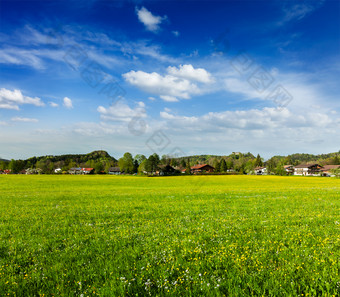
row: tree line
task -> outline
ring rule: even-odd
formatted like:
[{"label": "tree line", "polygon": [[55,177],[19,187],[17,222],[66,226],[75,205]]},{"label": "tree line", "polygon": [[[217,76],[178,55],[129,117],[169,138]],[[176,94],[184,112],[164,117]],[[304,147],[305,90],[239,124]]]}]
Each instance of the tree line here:
[{"label": "tree line", "polygon": [[234,172],[244,174],[251,174],[256,167],[266,166],[268,172],[279,175],[286,175],[283,165],[297,165],[303,163],[317,163],[323,166],[329,164],[340,165],[340,152],[320,155],[300,154],[294,154],[286,156],[274,156],[266,161],[258,154],[256,157],[250,153],[234,153],[225,156],[207,155],[197,155],[185,157],[172,157],[165,155],[161,157],[155,153],[147,157],[142,154],[133,155],[127,152],[118,160],[111,156],[105,151],[95,151],[88,154],[76,154],[70,155],[33,157],[25,160],[16,160],[12,159],[12,161],[0,160],[0,170],[10,169],[14,173],[18,173],[24,169],[39,169],[40,173],[50,174],[54,173],[55,169],[60,168],[62,172],[66,172],[71,168],[77,167],[94,168],[96,174],[102,174],[108,173],[110,168],[118,166],[122,172],[129,174],[140,173],[152,173],[158,170],[159,166],[164,166],[168,165],[180,170],[185,170],[189,175],[191,166],[199,164],[208,164],[214,167],[216,173]]}]

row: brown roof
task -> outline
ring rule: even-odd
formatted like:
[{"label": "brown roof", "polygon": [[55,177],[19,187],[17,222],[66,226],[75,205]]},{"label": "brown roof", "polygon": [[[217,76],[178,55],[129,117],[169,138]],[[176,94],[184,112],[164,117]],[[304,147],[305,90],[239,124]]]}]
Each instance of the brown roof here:
[{"label": "brown roof", "polygon": [[298,168],[309,168],[315,166],[321,166],[317,164],[301,164],[293,167]]},{"label": "brown roof", "polygon": [[256,167],[255,170],[265,169],[267,167]]},{"label": "brown roof", "polygon": [[293,166],[294,165],[285,165],[283,166],[285,169]]},{"label": "brown roof", "polygon": [[210,168],[215,168],[213,167],[208,164],[204,164],[200,165],[201,164],[193,166],[192,165],[191,169],[201,169],[207,166],[212,167]]},{"label": "brown roof", "polygon": [[324,165],[322,169],[321,167],[321,171],[326,171],[334,169],[336,169],[340,168],[340,165]]}]

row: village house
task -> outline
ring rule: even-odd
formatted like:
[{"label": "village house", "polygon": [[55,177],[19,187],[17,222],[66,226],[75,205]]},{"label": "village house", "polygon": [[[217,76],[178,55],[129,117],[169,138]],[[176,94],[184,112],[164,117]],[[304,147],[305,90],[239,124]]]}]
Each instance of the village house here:
[{"label": "village house", "polygon": [[326,176],[329,177],[334,176],[334,173],[331,171],[335,170],[340,169],[340,165],[324,165],[320,170],[322,176]]},{"label": "village house", "polygon": [[293,175],[294,173],[294,166],[292,165],[285,165],[283,166],[285,171],[287,175]]},{"label": "village house", "polygon": [[75,167],[71,168],[70,167],[69,174],[76,175],[82,174],[82,168],[73,168]]},{"label": "village house", "polygon": [[323,167],[318,164],[301,164],[294,167],[294,175],[307,176],[318,176],[320,173],[320,169]]},{"label": "village house", "polygon": [[163,176],[171,175],[175,174],[177,170],[171,166],[169,165],[159,165],[158,168],[157,172],[156,170],[156,175]]},{"label": "village house", "polygon": [[210,173],[214,172],[214,170],[215,168],[207,164],[203,164],[201,165],[196,165],[191,167],[191,173],[193,174],[206,173]]},{"label": "village house", "polygon": [[93,174],[94,172],[94,168],[82,168],[82,174],[86,174],[84,175],[89,174]]},{"label": "village house", "polygon": [[110,167],[108,171],[108,174],[113,175],[118,175],[122,174],[121,169],[120,171],[120,167]]},{"label": "village house", "polygon": [[254,170],[256,175],[267,175],[267,168],[265,167],[256,167]]}]

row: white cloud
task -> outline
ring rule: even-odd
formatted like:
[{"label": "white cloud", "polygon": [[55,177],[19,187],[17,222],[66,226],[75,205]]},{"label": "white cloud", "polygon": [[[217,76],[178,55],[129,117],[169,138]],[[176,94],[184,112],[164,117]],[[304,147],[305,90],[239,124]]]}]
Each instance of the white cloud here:
[{"label": "white cloud", "polygon": [[143,7],[140,9],[139,10],[136,6],[136,11],[139,21],[143,23],[148,31],[155,32],[156,32],[161,28],[159,27],[162,22],[162,21],[166,19],[166,16],[163,17],[154,15],[144,7]]},{"label": "white cloud", "polygon": [[178,37],[180,35],[179,31],[173,31],[171,32],[175,35],[174,36]]},{"label": "white cloud", "polygon": [[208,83],[212,82],[212,78],[211,74],[204,69],[202,68],[196,68],[196,69],[190,64],[186,64],[184,65],[180,65],[179,68],[169,66],[167,69],[168,73],[176,77],[183,78],[193,81],[196,81],[204,83]]},{"label": "white cloud", "polygon": [[138,102],[136,107],[131,109],[128,105],[121,101],[118,101],[118,102],[114,104],[107,108],[100,106],[96,109],[100,114],[100,118],[103,120],[115,121],[120,122],[127,122],[131,120],[132,118],[137,116],[141,118],[145,118],[146,116],[145,105],[143,102]]},{"label": "white cloud", "polygon": [[63,102],[64,107],[69,108],[67,109],[72,109],[73,107],[72,100],[70,98],[66,97],[64,97]]},{"label": "white cloud", "polygon": [[59,106],[57,103],[53,102],[49,102],[49,105],[54,108],[55,108]]},{"label": "white cloud", "polygon": [[201,131],[208,130],[222,130],[226,128],[230,128],[244,130],[264,130],[288,128],[301,128],[306,127],[311,128],[319,127],[324,128],[329,127],[337,121],[324,113],[310,111],[304,114],[297,114],[292,112],[286,108],[282,109],[266,107],[268,108],[258,109],[229,111],[219,112],[210,112],[199,117],[193,116],[189,117],[185,116],[177,116],[165,111],[161,112],[160,114],[163,119],[174,121],[169,126],[187,127]]},{"label": "white cloud", "polygon": [[168,74],[163,76],[155,72],[149,73],[142,71],[133,71],[123,74],[123,76],[127,82],[147,92],[158,95],[165,101],[170,102],[175,102],[179,99],[190,99],[192,95],[202,94],[203,92],[195,82],[209,83],[213,81],[211,75],[205,69],[201,68],[196,69],[191,65],[180,65],[180,68],[172,67],[168,67],[167,70]]},{"label": "white cloud", "polygon": [[15,117],[14,117],[10,119],[12,120],[10,121],[19,122],[34,123],[38,122],[38,119],[32,118]]},{"label": "white cloud", "polygon": [[[340,119],[327,111],[315,110],[306,108],[298,111],[293,111],[288,109],[268,108],[257,109],[215,112],[208,112],[199,116],[192,116],[178,115],[166,109],[160,113],[162,126],[155,128],[162,130],[172,142],[174,146],[178,146],[183,150],[187,151],[192,150],[193,153],[216,153],[220,154],[224,151],[259,151],[268,156],[272,156],[276,154],[286,154],[300,151],[311,152],[324,152],[326,145],[328,151],[334,151],[336,148],[336,144],[331,147],[327,145],[332,139],[339,139],[340,123]],[[151,130],[156,130],[153,126]]]},{"label": "white cloud", "polygon": [[31,104],[37,106],[43,106],[45,105],[41,100],[40,98],[36,97],[33,98],[28,96],[24,96],[21,91],[16,89],[12,91],[1,87],[0,92],[0,108],[6,109],[10,109],[19,110],[19,105],[26,104]]}]

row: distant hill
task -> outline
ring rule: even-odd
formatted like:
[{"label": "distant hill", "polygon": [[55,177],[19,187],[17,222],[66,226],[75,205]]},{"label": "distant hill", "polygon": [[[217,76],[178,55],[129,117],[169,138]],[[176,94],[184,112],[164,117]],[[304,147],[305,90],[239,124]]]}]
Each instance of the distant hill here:
[{"label": "distant hill", "polygon": [[86,154],[74,154],[56,155],[58,156],[50,155],[36,157],[32,157],[25,160],[17,160],[8,164],[3,164],[6,162],[2,162],[0,169],[6,169],[10,168],[12,172],[17,173],[24,169],[31,168],[37,168],[41,169],[43,173],[54,173],[55,168],[60,168],[64,171],[66,171],[73,167],[77,167],[96,168],[96,172],[107,171],[111,167],[117,165],[117,160],[113,157],[109,155],[106,151],[99,150]]},{"label": "distant hill", "polygon": [[0,158],[0,162],[9,162],[9,160],[3,159]]},{"label": "distant hill", "polygon": [[37,157],[33,157],[26,160],[32,163],[36,163],[36,162],[44,160],[48,160],[53,163],[62,161],[65,162],[69,163],[70,162],[74,162],[78,164],[85,163],[89,161],[110,161],[117,162],[117,160],[113,157],[109,155],[106,151],[102,151],[101,150],[97,151],[94,151],[90,153],[86,154],[74,154],[56,155],[58,156],[50,155]]}]

